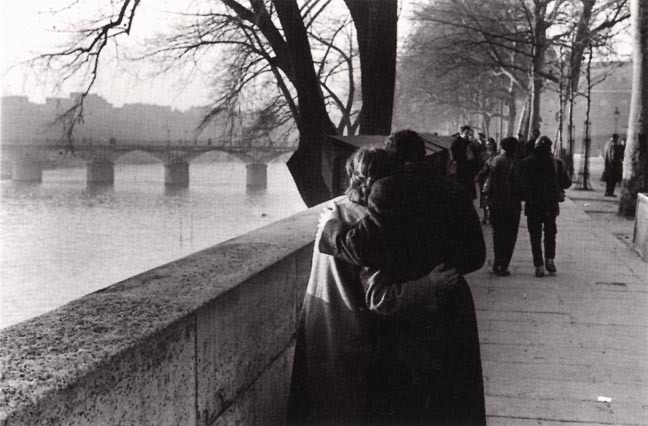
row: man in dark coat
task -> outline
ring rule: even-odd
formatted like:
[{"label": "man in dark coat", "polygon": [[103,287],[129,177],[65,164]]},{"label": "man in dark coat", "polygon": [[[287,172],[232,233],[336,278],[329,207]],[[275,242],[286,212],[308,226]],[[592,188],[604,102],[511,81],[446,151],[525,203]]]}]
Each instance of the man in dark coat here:
[{"label": "man in dark coat", "polygon": [[490,219],[493,230],[493,243],[494,253],[493,272],[500,276],[507,276],[511,274],[508,268],[512,257],[517,238],[521,211],[521,204],[518,186],[520,165],[516,153],[519,144],[516,138],[508,137],[501,140],[502,153],[496,156],[488,165],[488,178],[485,185],[490,213]]},{"label": "man in dark coat", "polygon": [[536,143],[541,134],[539,128],[534,128],[532,131],[528,141],[524,144],[524,146],[522,158],[525,158],[529,156],[534,152]]},{"label": "man in dark coat", "polygon": [[[386,142],[386,149],[392,153],[400,166],[392,175],[377,181],[372,185],[369,200],[369,215],[355,224],[345,224],[341,221],[331,220],[325,224],[319,244],[320,251],[359,265],[379,268],[387,274],[392,282],[401,282],[429,273],[439,262],[456,269],[462,275],[479,269],[485,261],[485,245],[478,216],[466,191],[459,185],[435,173],[424,161],[424,142],[416,132],[407,130],[394,133]],[[478,335],[473,299],[465,279],[461,276],[454,289],[446,294],[436,315],[390,317],[389,327],[383,334],[377,349],[384,352],[383,363],[378,363],[375,378],[377,404],[384,411],[375,413],[379,424],[418,424],[485,425],[485,409]]]},{"label": "man in dark coat", "polygon": [[[541,136],[536,143],[534,153],[521,162],[520,183],[522,196],[525,201],[525,212],[531,242],[532,254],[536,277],[543,277],[545,268],[550,274],[555,274],[557,270],[554,261],[556,253],[556,236],[557,232],[556,219],[559,214],[559,202],[564,199],[563,190],[571,186],[571,180],[562,161],[554,157],[551,152],[552,141],[547,136]],[[544,234],[544,261],[543,258],[543,232]]]},{"label": "man in dark coat", "polygon": [[614,197],[614,191],[616,184],[622,180],[623,160],[623,155],[624,147],[619,142],[619,135],[615,133],[605,146],[604,155],[604,166],[603,179],[606,183],[605,196]]},{"label": "man in dark coat", "polygon": [[452,156],[455,177],[458,183],[462,185],[468,192],[472,199],[476,199],[475,178],[480,169],[479,159],[478,144],[472,144],[473,129],[468,125],[464,125],[460,129],[459,135],[453,141],[450,149]]}]

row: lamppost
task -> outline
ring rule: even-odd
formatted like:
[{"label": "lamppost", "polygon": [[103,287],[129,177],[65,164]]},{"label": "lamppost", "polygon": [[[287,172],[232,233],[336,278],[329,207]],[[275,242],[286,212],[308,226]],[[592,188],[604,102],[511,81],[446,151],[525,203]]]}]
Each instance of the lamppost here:
[{"label": "lamppost", "polygon": [[614,133],[617,134],[618,132],[618,122],[620,114],[620,112],[618,109],[618,105],[613,112],[614,118]]}]

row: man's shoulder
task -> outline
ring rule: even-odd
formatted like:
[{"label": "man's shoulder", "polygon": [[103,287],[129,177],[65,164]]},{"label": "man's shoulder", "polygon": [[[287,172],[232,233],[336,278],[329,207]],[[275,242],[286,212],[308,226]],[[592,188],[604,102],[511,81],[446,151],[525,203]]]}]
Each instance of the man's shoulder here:
[{"label": "man's shoulder", "polygon": [[407,181],[406,176],[398,175],[392,175],[378,180],[372,184],[368,202],[371,210],[383,213],[390,211],[403,203],[411,190],[411,184]]},{"label": "man's shoulder", "polygon": [[508,158],[505,153],[501,153],[492,158],[492,163],[494,165],[499,165],[508,161]]},{"label": "man's shoulder", "polygon": [[338,206],[341,219],[346,223],[350,223],[358,221],[367,216],[368,212],[367,207],[349,200],[348,197],[345,196],[335,200],[335,204]]},{"label": "man's shoulder", "polygon": [[412,164],[398,170],[392,175],[378,180],[372,185],[369,200],[370,208],[382,212],[393,209],[400,209],[429,198],[434,194],[440,191],[455,191],[464,187],[438,174],[430,167],[422,163],[420,164]]}]

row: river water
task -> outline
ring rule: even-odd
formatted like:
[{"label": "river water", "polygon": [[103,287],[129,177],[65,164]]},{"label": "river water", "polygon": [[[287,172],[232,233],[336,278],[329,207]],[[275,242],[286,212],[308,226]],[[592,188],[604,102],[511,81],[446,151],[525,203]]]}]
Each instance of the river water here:
[{"label": "river water", "polygon": [[88,188],[85,181],[85,168],[64,168],[44,171],[42,184],[30,184],[2,181],[0,188],[0,329],[60,306],[72,300],[134,275],[291,215],[306,208],[284,163],[268,164],[268,188],[264,191],[246,191],[246,166],[239,162],[191,163],[189,189],[169,190],[164,187],[164,170],[162,164],[130,165],[115,165],[115,186],[99,188]]}]

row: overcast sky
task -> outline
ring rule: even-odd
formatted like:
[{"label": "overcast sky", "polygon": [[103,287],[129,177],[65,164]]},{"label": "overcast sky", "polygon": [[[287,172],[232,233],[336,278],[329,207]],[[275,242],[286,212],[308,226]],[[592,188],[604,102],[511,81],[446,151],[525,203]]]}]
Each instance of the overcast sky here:
[{"label": "overcast sky", "polygon": [[[69,92],[78,88],[67,86],[58,93],[53,93],[53,82],[35,83],[36,77],[23,67],[15,67],[15,64],[40,52],[46,51],[62,40],[62,35],[58,31],[66,26],[60,22],[72,21],[93,16],[94,8],[99,2],[95,0],[79,0],[72,12],[66,11],[56,16],[52,15],[51,10],[70,4],[74,0],[1,0],[0,5],[0,70],[2,77],[2,95],[27,95],[32,102],[44,102],[45,97],[54,96],[62,96],[67,97]],[[135,76],[133,71],[115,64],[101,68],[98,81],[93,90],[116,106],[138,102],[166,105],[181,109],[209,104],[210,93],[207,83],[199,77],[191,80],[189,84],[182,82],[175,76],[143,80]],[[168,26],[174,11],[186,10],[188,3],[202,0],[146,0],[141,3],[131,39],[141,40]],[[412,1],[402,1],[403,8],[399,25],[399,38],[403,39],[409,31],[410,25],[407,19],[411,14]],[[629,52],[629,46],[622,47]]]},{"label": "overcast sky", "polygon": [[[64,87],[62,91],[56,94],[52,92],[52,81],[36,85],[34,76],[23,67],[16,67],[15,64],[55,46],[65,38],[55,30],[61,30],[65,25],[60,23],[76,18],[91,17],[93,12],[90,8],[95,0],[81,1],[74,13],[65,12],[57,17],[48,12],[58,5],[70,4],[73,0],[33,0],[11,1],[3,0],[0,5],[1,27],[2,95],[28,95],[32,102],[44,102],[44,98],[55,95],[67,97],[70,91],[75,90],[72,86]],[[116,106],[120,106],[125,103],[139,102],[173,106],[182,109],[207,103],[209,92],[204,82],[198,79],[188,86],[180,85],[173,76],[143,81],[123,66],[110,64],[100,69],[99,80],[93,91],[98,93]],[[182,9],[190,0],[154,0],[156,1],[142,1],[131,38],[141,41],[145,37],[154,35],[157,29],[167,27],[170,19],[170,12]]]},{"label": "overcast sky", "polygon": [[[35,84],[36,76],[24,67],[11,67],[38,53],[46,51],[65,39],[59,31],[66,26],[60,22],[73,22],[77,19],[94,16],[96,4],[106,3],[98,0],[81,0],[75,5],[74,12],[65,11],[55,16],[50,12],[74,2],[74,0],[1,0],[0,5],[1,49],[2,95],[27,95],[32,102],[44,102],[45,97],[58,96],[68,97],[69,92],[79,89],[68,84],[58,93],[52,93],[53,82]],[[143,79],[136,77],[133,69],[127,69],[125,65],[103,64],[93,91],[101,95],[115,106],[137,102],[168,105],[181,109],[209,104],[210,93],[207,77],[191,79],[189,83],[172,75],[165,78]],[[174,12],[189,10],[186,5],[203,0],[146,0],[141,2],[130,39],[142,40],[155,34],[161,29],[168,28]],[[331,6],[341,8],[341,13],[349,13],[341,0],[336,0]],[[127,45],[130,41],[122,38],[119,45]],[[404,2],[405,7],[413,2]],[[406,30],[402,24],[400,31]]]}]

